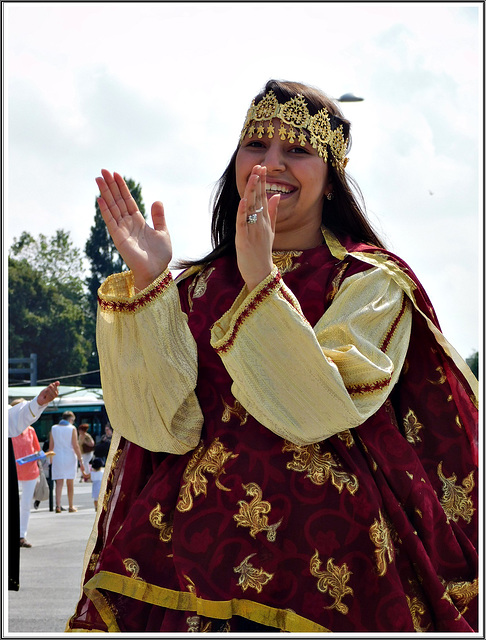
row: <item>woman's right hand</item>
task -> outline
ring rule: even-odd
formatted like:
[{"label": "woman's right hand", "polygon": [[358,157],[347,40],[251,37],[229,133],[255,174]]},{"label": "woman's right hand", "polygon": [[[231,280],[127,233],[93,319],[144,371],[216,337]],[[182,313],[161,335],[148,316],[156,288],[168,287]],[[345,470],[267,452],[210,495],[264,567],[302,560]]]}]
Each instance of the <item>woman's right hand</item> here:
[{"label": "woman's right hand", "polygon": [[170,237],[165,220],[163,204],[159,202],[153,203],[151,212],[153,224],[153,228],[147,224],[121,175],[102,170],[102,177],[95,178],[102,197],[98,197],[98,204],[104,221],[116,247],[125,262],[134,275],[136,289],[142,290],[154,281],[161,273],[167,269],[172,257],[172,250]]}]

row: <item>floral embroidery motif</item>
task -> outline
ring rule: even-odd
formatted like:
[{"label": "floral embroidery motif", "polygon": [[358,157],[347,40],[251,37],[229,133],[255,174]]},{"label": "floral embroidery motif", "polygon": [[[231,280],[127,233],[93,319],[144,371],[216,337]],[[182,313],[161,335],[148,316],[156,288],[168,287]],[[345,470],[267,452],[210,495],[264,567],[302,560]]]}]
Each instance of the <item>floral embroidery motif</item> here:
[{"label": "floral embroidery motif", "polygon": [[333,279],[331,285],[331,289],[327,295],[326,300],[330,304],[333,300],[338,291],[342,281],[344,274],[350,263],[350,260],[345,260],[341,263],[336,275]]},{"label": "floral embroidery motif", "polygon": [[478,580],[477,578],[472,582],[463,581],[461,582],[452,582],[446,583],[443,581],[445,588],[444,598],[448,599],[460,612],[462,616],[467,609],[469,604],[478,594]]},{"label": "floral embroidery motif", "polygon": [[379,577],[380,576],[385,576],[387,569],[387,561],[389,565],[393,562],[395,551],[389,526],[385,520],[380,509],[379,514],[379,520],[375,519],[369,530],[369,535],[371,540],[375,546],[375,558]]},{"label": "floral embroidery motif", "polygon": [[186,622],[188,626],[187,631],[190,632],[199,632],[200,618],[200,616],[191,616],[186,619]]},{"label": "floral embroidery motif", "polygon": [[248,417],[248,413],[240,403],[237,399],[232,407],[224,401],[223,397],[222,399],[224,409],[222,417],[222,421],[226,423],[230,421],[232,415],[236,416],[240,421],[240,426],[246,424]]},{"label": "floral embroidery motif", "polygon": [[310,561],[310,571],[313,577],[318,578],[317,587],[320,592],[324,594],[328,592],[330,596],[335,599],[332,605],[325,607],[327,609],[335,609],[345,615],[348,613],[349,607],[341,601],[347,595],[354,595],[353,589],[347,585],[349,579],[352,574],[349,570],[346,563],[342,563],[341,567],[334,565],[334,559],[329,557],[325,571],[320,571],[321,563],[317,549]]},{"label": "floral embroidery motif", "polygon": [[418,597],[415,596],[411,598],[407,595],[406,598],[407,602],[410,612],[415,632],[426,632],[430,626],[430,624],[425,627],[421,627],[421,617],[426,613],[426,609],[424,603],[420,601]]},{"label": "floral embroidery motif", "polygon": [[439,366],[435,368],[439,375],[439,379],[435,381],[429,379],[428,381],[436,385],[444,384],[446,382],[447,378],[447,377],[442,366]]},{"label": "floral embroidery motif", "polygon": [[215,269],[215,267],[207,267],[195,276],[188,288],[188,297],[189,307],[192,312],[193,306],[193,298],[201,298],[206,292],[207,288],[208,280],[210,276]]},{"label": "floral embroidery motif", "polygon": [[177,505],[177,509],[181,512],[185,512],[191,510],[193,506],[193,498],[191,489],[195,497],[202,494],[207,495],[207,479],[203,473],[209,473],[215,476],[215,484],[220,490],[227,491],[231,491],[220,483],[219,478],[225,472],[224,466],[228,460],[235,458],[239,455],[226,450],[223,444],[216,438],[206,451],[203,441],[198,447],[193,454],[184,472],[183,477],[184,484],[181,488]]},{"label": "floral embroidery motif", "polygon": [[241,574],[238,580],[238,584],[244,592],[248,588],[253,588],[259,593],[261,593],[263,587],[272,579],[274,574],[267,573],[261,568],[256,570],[249,562],[250,558],[256,555],[255,553],[249,555],[241,562],[239,566],[234,567],[234,572]]},{"label": "floral embroidery motif", "polygon": [[347,448],[351,448],[354,444],[354,439],[352,434],[350,430],[348,428],[347,430],[340,432],[336,434],[338,438],[344,442]]},{"label": "floral embroidery motif", "polygon": [[408,412],[403,419],[403,424],[405,432],[405,436],[407,441],[412,444],[416,444],[421,441],[419,433],[423,426],[418,420],[416,414],[409,408]]},{"label": "floral embroidery motif", "polygon": [[460,517],[468,523],[470,523],[475,510],[473,504],[471,497],[468,496],[474,488],[473,471],[462,481],[462,487],[456,484],[457,476],[453,473],[448,479],[444,476],[442,468],[443,461],[441,461],[438,466],[437,470],[438,476],[442,483],[443,496],[440,501],[448,520],[452,520],[456,523]]},{"label": "floral embroidery motif", "polygon": [[90,571],[94,571],[96,567],[99,557],[100,554],[98,553],[91,555],[89,563],[89,569]]},{"label": "floral embroidery motif", "polygon": [[302,256],[302,251],[276,251],[272,253],[272,258],[273,262],[280,272],[282,274],[292,271],[298,268],[301,264],[293,264],[293,258]]},{"label": "floral embroidery motif", "polygon": [[[202,621],[200,615],[194,615],[196,616],[191,616],[186,619],[188,626],[187,632],[206,633],[212,632],[212,621]],[[221,632],[230,632],[230,626],[227,620],[224,625],[220,628],[214,631]]]},{"label": "floral embroidery motif", "polygon": [[188,583],[187,586],[187,590],[188,592],[193,594],[196,595],[196,588],[195,584],[192,579],[188,578],[190,577],[184,574],[184,578],[186,579]]},{"label": "floral embroidery motif", "polygon": [[267,530],[267,539],[273,543],[276,538],[276,531],[282,522],[282,518],[275,524],[269,525],[267,515],[271,510],[271,503],[262,499],[262,489],[255,483],[252,482],[242,486],[248,496],[253,496],[253,500],[249,503],[241,499],[238,503],[240,508],[239,513],[233,516],[238,526],[244,526],[250,528],[249,534],[255,539],[257,533]]},{"label": "floral embroidery motif", "polygon": [[173,528],[173,513],[167,522],[163,522],[165,515],[161,510],[160,504],[158,502],[155,508],[150,512],[149,517],[149,522],[154,528],[159,529],[159,537],[161,541],[166,542],[170,542],[171,540]]},{"label": "floral embroidery motif", "polygon": [[287,469],[299,472],[306,472],[306,476],[314,485],[324,485],[330,478],[332,483],[338,490],[340,494],[344,487],[348,490],[350,494],[354,495],[359,487],[358,479],[355,475],[339,470],[339,465],[333,458],[330,452],[321,453],[318,443],[302,446],[286,441],[282,452],[293,452],[293,461],[287,463]]},{"label": "floral embroidery motif", "polygon": [[112,490],[107,488],[103,496],[102,509],[106,511],[108,507],[108,503],[111,496]]},{"label": "floral embroidery motif", "polygon": [[136,580],[143,581],[143,579],[142,578],[138,576],[140,570],[139,565],[134,559],[130,558],[123,559],[123,563],[127,572],[131,573],[131,578]]}]

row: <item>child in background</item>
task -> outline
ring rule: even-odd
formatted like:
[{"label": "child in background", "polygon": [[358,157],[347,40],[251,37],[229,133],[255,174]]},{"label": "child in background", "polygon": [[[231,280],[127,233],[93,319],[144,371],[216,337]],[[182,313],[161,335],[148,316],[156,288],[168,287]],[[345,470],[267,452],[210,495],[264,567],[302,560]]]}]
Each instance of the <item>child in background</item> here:
[{"label": "child in background", "polygon": [[98,498],[101,486],[101,482],[103,477],[104,468],[103,467],[103,461],[99,458],[94,458],[91,463],[91,471],[88,480],[90,479],[92,483],[92,496],[94,503],[95,511],[97,508],[98,502]]}]

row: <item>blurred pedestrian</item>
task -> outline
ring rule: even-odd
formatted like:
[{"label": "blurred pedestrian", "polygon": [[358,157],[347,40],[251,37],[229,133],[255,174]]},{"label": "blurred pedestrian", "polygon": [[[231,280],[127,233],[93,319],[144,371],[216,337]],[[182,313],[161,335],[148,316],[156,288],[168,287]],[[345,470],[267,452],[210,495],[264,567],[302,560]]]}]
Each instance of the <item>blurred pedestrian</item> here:
[{"label": "blurred pedestrian", "polygon": [[52,479],[56,481],[56,506],[55,510],[57,514],[66,509],[61,507],[61,502],[64,480],[66,480],[69,509],[69,512],[76,512],[77,510],[73,503],[74,497],[74,481],[77,471],[77,463],[79,462],[83,476],[85,472],[84,464],[78,442],[77,431],[74,425],[75,417],[74,412],[67,411],[62,414],[62,418],[58,424],[52,426],[50,436],[49,449],[54,451],[55,455],[52,460]]},{"label": "blurred pedestrian", "polygon": [[96,445],[94,452],[95,457],[100,457],[105,465],[106,459],[107,458],[111,443],[113,434],[113,431],[109,422],[105,423],[105,432],[98,443]]},{"label": "blurred pedestrian", "polygon": [[[87,423],[81,423],[78,428],[78,443],[80,447],[85,470],[88,470],[90,461],[92,459],[95,446],[95,442],[91,435],[88,432],[90,425]],[[81,481],[83,478],[81,476]]]},{"label": "blurred pedestrian", "polygon": [[[17,474],[19,485],[21,490],[20,507],[20,547],[30,548],[32,545],[27,539],[27,532],[35,487],[39,477],[39,468],[37,459],[23,464],[17,463]],[[12,438],[12,443],[16,460],[23,457],[39,452],[41,449],[35,430],[32,426],[28,426],[21,434]],[[19,399],[12,403],[12,407],[23,400]]]},{"label": "blurred pedestrian", "polygon": [[99,458],[94,458],[91,463],[91,470],[88,477],[92,483],[92,497],[94,501],[94,507],[96,511],[98,504],[98,499],[101,487],[102,480],[104,471],[103,461]]},{"label": "blurred pedestrian", "polygon": [[20,533],[20,524],[18,494],[19,493],[17,473],[12,438],[17,436],[38,419],[48,404],[58,396],[59,380],[50,384],[39,393],[37,397],[30,401],[22,400],[14,405],[9,405],[8,414],[8,531],[8,590],[18,591],[20,587],[19,577],[20,569],[19,545]]}]

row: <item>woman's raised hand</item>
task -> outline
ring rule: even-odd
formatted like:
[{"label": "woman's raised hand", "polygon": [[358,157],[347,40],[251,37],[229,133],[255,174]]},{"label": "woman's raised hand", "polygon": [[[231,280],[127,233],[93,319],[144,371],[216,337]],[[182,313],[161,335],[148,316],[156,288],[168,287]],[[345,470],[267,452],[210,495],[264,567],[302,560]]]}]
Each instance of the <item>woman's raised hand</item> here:
[{"label": "woman's raised hand", "polygon": [[161,202],[155,202],[152,206],[151,212],[153,224],[153,228],[147,224],[121,175],[102,170],[102,177],[95,178],[101,195],[97,200],[104,221],[116,247],[125,262],[134,275],[135,287],[140,290],[152,283],[162,272],[166,270],[172,258],[172,251],[171,242],[165,219],[163,206]]},{"label": "woman's raised hand", "polygon": [[[246,186],[244,195],[240,202],[237,213],[235,242],[238,266],[241,275],[250,291],[269,275],[273,267],[272,250],[275,233],[275,227],[280,194],[273,195],[268,201],[266,193],[266,167],[257,164],[253,169]],[[256,220],[253,224],[247,221],[249,215],[256,215]]]}]

